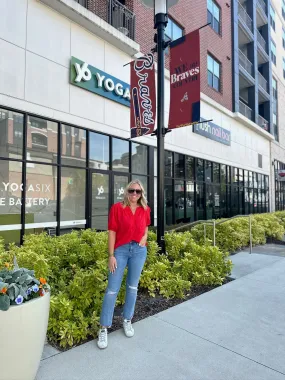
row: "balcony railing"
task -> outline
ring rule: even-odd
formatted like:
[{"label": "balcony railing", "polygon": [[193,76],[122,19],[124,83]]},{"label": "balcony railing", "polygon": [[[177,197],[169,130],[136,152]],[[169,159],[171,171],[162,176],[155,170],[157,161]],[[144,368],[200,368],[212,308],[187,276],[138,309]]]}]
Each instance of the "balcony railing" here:
[{"label": "balcony railing", "polygon": [[258,83],[267,93],[268,91],[268,83],[267,81],[259,71],[258,76]]},{"label": "balcony railing", "polygon": [[259,5],[266,15],[267,15],[266,5],[264,0],[258,0],[257,3]]},{"label": "balcony railing", "polygon": [[266,53],[267,51],[266,46],[266,42],[265,40],[259,31],[257,29],[257,38],[258,42],[264,50]]},{"label": "balcony railing", "polygon": [[244,115],[246,117],[251,120],[253,119],[253,110],[246,105],[242,102],[240,100],[239,105],[239,109],[240,113]]},{"label": "balcony railing", "polygon": [[258,125],[263,129],[267,131],[268,131],[268,127],[269,125],[268,121],[261,116],[259,114],[258,119]]},{"label": "balcony railing", "polygon": [[89,5],[88,4],[87,0],[74,0],[78,3],[92,12],[117,29],[125,35],[134,40],[135,38],[135,15],[125,6],[117,0],[108,0],[96,1]]},{"label": "balcony railing", "polygon": [[252,77],[253,73],[253,66],[251,62],[249,60],[241,50],[239,50],[239,63]]},{"label": "balcony railing", "polygon": [[246,10],[241,4],[239,1],[239,15],[241,18],[245,23],[252,33],[253,29],[253,22],[249,15],[248,14]]}]

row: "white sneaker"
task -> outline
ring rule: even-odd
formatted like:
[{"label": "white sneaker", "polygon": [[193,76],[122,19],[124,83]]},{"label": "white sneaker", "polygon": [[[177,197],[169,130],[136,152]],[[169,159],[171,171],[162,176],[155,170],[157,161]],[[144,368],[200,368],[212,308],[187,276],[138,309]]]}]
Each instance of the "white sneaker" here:
[{"label": "white sneaker", "polygon": [[129,320],[124,319],[123,323],[123,327],[125,335],[130,338],[134,336],[134,330],[132,326],[131,321]]},{"label": "white sneaker", "polygon": [[108,344],[107,328],[101,328],[99,331],[98,335],[98,339],[97,344],[100,349],[104,349],[107,348]]}]

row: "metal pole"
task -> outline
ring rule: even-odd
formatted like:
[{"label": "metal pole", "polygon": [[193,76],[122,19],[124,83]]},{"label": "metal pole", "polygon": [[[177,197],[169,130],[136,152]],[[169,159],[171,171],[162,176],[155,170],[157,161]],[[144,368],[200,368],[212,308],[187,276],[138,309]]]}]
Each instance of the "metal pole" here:
[{"label": "metal pole", "polygon": [[165,253],[165,247],[164,234],[165,222],[164,211],[165,207],[164,196],[164,139],[166,131],[164,125],[164,66],[165,34],[165,30],[167,23],[167,14],[161,13],[155,15],[155,27],[157,30],[157,241],[162,253]]},{"label": "metal pole", "polygon": [[206,224],[204,224],[204,244],[206,244]]},{"label": "metal pole", "polygon": [[252,219],[250,214],[249,217],[249,230],[250,246],[250,255],[252,252]]},{"label": "metal pole", "polygon": [[215,248],[216,244],[216,235],[215,237],[216,231],[216,222],[214,219],[213,224],[213,245]]}]

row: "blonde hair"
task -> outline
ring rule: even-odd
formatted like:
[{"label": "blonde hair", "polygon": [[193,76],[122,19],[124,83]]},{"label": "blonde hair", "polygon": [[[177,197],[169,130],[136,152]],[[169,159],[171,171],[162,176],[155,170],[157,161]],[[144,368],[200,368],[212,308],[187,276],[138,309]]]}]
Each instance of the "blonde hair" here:
[{"label": "blonde hair", "polygon": [[130,206],[130,203],[128,195],[128,191],[132,186],[132,185],[136,184],[140,186],[142,193],[141,191],[141,196],[138,201],[138,204],[144,208],[145,210],[147,207],[147,200],[145,196],[145,191],[143,186],[140,180],[136,179],[133,179],[126,187],[124,193],[124,199],[122,203],[123,203],[124,207],[129,206]]}]

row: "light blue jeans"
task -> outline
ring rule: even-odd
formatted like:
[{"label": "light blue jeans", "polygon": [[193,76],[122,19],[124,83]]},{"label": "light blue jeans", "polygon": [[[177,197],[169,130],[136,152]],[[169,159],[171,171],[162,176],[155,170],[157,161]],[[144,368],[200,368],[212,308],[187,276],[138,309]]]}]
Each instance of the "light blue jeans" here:
[{"label": "light blue jeans", "polygon": [[137,290],[140,277],[147,255],[147,247],[140,247],[138,243],[134,242],[130,243],[119,247],[113,252],[117,262],[117,268],[113,274],[109,272],[108,283],[103,302],[100,322],[101,326],[111,327],[113,318],[114,310],[118,293],[120,289],[124,273],[125,268],[128,267],[125,304],[123,310],[123,319],[131,320],[133,316],[137,297]]}]

